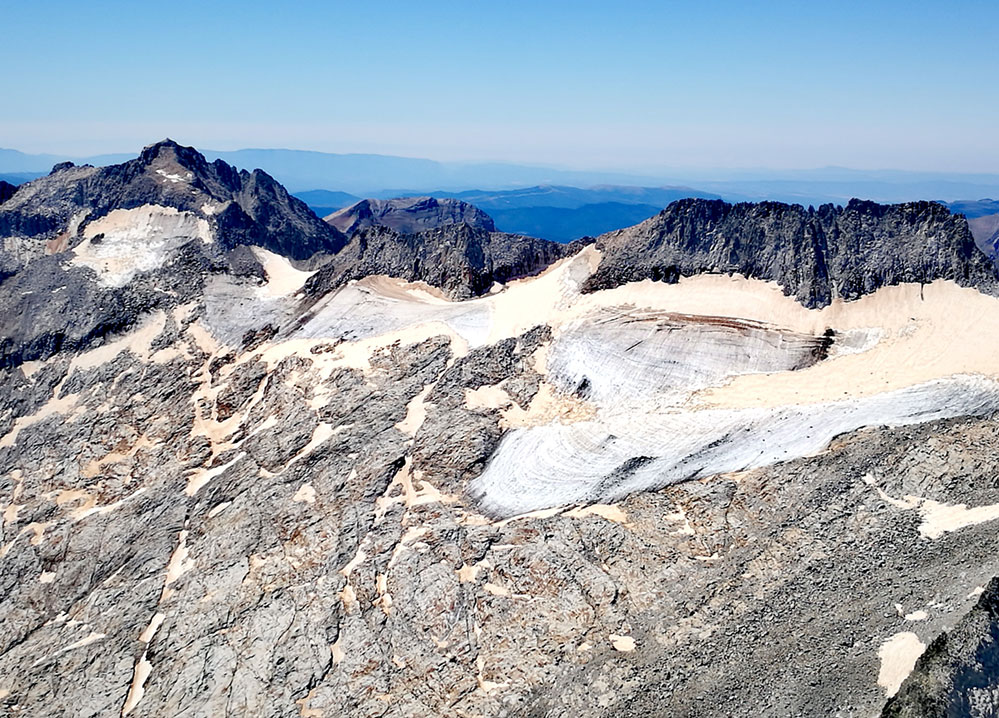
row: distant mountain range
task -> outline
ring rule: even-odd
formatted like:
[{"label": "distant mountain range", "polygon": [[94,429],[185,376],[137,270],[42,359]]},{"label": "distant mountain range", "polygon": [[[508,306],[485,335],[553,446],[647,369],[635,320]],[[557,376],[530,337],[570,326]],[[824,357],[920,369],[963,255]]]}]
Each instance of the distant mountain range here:
[{"label": "distant mountain range", "polygon": [[677,199],[692,198],[719,199],[718,195],[682,186],[654,187],[601,185],[587,188],[545,185],[498,191],[475,190],[453,193],[442,191],[430,193],[435,196],[456,198],[474,205],[489,212],[519,208],[538,207],[577,209],[587,205],[606,203],[615,203],[631,205],[647,205],[662,209]]},{"label": "distant mountain range", "polygon": [[999,200],[991,199],[981,199],[972,201],[960,201],[945,203],[952,212],[962,214],[970,219],[999,214]]},{"label": "distant mountain range", "polygon": [[659,213],[664,207],[641,204],[627,204],[615,202],[605,202],[585,205],[578,208],[542,207],[530,207],[507,209],[494,209],[489,211],[499,229],[508,232],[540,237],[564,243],[588,236],[594,236],[637,224]]},{"label": "distant mountain range", "polygon": [[[659,212],[675,200],[690,197],[712,199],[718,196],[685,188],[654,188],[623,186],[600,186],[587,189],[563,186],[535,186],[511,190],[491,192],[479,190],[460,192],[435,191],[422,196],[460,200],[486,212],[500,231],[543,238],[563,243],[636,224]],[[317,215],[324,217],[361,202],[360,198],[347,193],[322,190],[314,190],[294,195],[309,205]],[[380,193],[394,200],[403,197],[412,198],[419,193],[396,190]],[[368,198],[374,202],[385,201],[378,198]]]},{"label": "distant mountain range", "polygon": [[[823,203],[845,204],[853,197],[889,202],[999,197],[999,174],[972,174],[886,170],[872,171],[833,167],[804,170],[737,169],[666,169],[642,172],[584,171],[515,164],[442,162],[425,159],[369,154],[339,154],[285,149],[248,149],[233,151],[202,151],[208,160],[221,159],[244,170],[263,169],[294,193],[325,189],[348,193],[357,197],[389,198],[403,196],[456,194],[474,190],[489,191],[539,187],[590,187],[605,185],[686,189],[686,196],[702,197],[719,196],[729,201],[772,200],[818,206]],[[53,165],[66,160],[100,166],[126,161],[128,154],[108,154],[82,158],[53,154],[34,155],[0,148],[0,179],[15,183],[48,173]],[[619,197],[587,201],[587,203],[622,201]],[[660,201],[637,200],[625,203],[643,203],[658,206]],[[555,201],[540,206],[564,206]],[[22,175],[17,181],[4,175]]]},{"label": "distant mountain range", "polygon": [[336,211],[361,201],[362,198],[345,192],[326,190],[312,190],[294,194],[304,202],[320,217],[324,217]]},{"label": "distant mountain range", "polygon": [[416,197],[386,200],[366,199],[326,216],[323,220],[340,231],[349,234],[374,226],[386,227],[405,234],[411,234],[448,225],[463,224],[489,232],[497,231],[493,219],[476,206],[453,198]]},{"label": "distant mountain range", "polygon": [[[608,171],[581,171],[502,163],[446,163],[425,159],[369,154],[337,154],[308,151],[276,149],[246,149],[233,151],[201,150],[208,160],[221,159],[241,169],[264,169],[293,192],[322,189],[343,191],[363,196],[373,196],[390,188],[412,188],[424,194],[433,189],[458,191],[476,188],[503,189],[543,184],[558,184],[587,186],[607,183],[637,185],[658,184],[656,176]],[[0,149],[0,173],[25,173],[39,176],[48,172],[54,164],[65,161],[100,166],[122,162],[132,155],[114,154],[80,157],[50,154],[31,155],[14,150]]]},{"label": "distant mountain range", "polygon": [[[636,224],[656,214],[674,201],[685,198],[715,199],[719,196],[681,187],[641,187],[604,185],[586,189],[563,186],[539,186],[503,191],[430,192],[429,197],[459,200],[486,212],[500,231],[543,238],[563,243]],[[341,193],[315,191],[296,194],[322,217],[357,203],[346,201],[352,196]],[[397,191],[388,193],[394,200],[401,196],[413,196],[413,192]],[[335,207],[336,200],[344,202],[343,207]],[[363,202],[360,212],[370,211]],[[384,202],[373,197],[370,202]]]}]

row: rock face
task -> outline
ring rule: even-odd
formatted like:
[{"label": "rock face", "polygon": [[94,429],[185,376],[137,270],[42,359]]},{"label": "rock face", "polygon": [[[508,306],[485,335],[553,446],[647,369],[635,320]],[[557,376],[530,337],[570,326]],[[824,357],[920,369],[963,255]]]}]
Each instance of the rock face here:
[{"label": "rock face", "polygon": [[[759,278],[703,273],[678,283],[638,282],[598,290],[600,278],[620,272],[626,251],[618,234],[574,251],[458,223],[409,235],[379,226],[356,232],[345,246],[302,263],[276,245],[239,244],[213,214],[186,203],[194,194],[152,161],[164,186],[138,204],[82,193],[99,170],[65,166],[2,206],[10,271],[0,286],[0,626],[0,714],[53,716],[574,716],[875,715],[896,691],[899,707],[921,682],[964,705],[991,695],[994,612],[999,489],[994,457],[999,449],[999,299],[954,280],[980,276],[976,258],[961,266],[944,236],[926,229],[929,248],[898,255],[927,262],[886,276],[855,274],[863,296],[816,310]],[[287,226],[281,190],[243,177],[239,210],[262,226]],[[855,242],[876,258],[886,253],[859,240],[915,247],[896,208],[870,209]],[[718,234],[691,240],[688,267],[712,260]],[[781,264],[784,279],[819,276],[813,267]],[[199,189],[216,176],[188,172]]]},{"label": "rock face", "polygon": [[671,282],[703,272],[739,273],[748,277],[776,281],[787,293],[810,307],[826,306],[835,298],[854,299],[887,285],[945,279],[995,292],[998,277],[994,265],[977,248],[965,221],[937,203],[921,202],[887,206],[853,199],[844,209],[827,204],[815,209],[772,202],[731,205],[719,200],[690,199],[674,202],[660,214],[636,226],[602,236],[597,245],[606,256],[587,285],[588,290],[604,289],[643,279]]},{"label": "rock face", "polygon": [[888,702],[882,714],[886,718],[928,718],[936,716],[959,718],[984,718],[997,715],[999,708],[999,578],[993,578],[983,592],[974,608],[960,620],[954,628],[936,638],[918,660],[913,672],[902,685],[900,692]]},{"label": "rock face", "polygon": [[373,275],[386,275],[411,281],[422,281],[441,289],[450,297],[462,299],[487,293],[494,284],[537,274],[555,261],[578,250],[581,245],[562,245],[545,240],[496,232],[462,223],[445,225],[415,234],[405,234],[383,227],[374,227],[355,232],[346,248],[337,255],[336,261],[325,266],[309,282],[305,290],[312,296],[321,296],[349,281]]},{"label": "rock face", "polygon": [[450,225],[463,224],[490,232],[496,231],[491,217],[471,204],[455,199],[442,199],[426,196],[391,199],[387,200],[366,199],[337,211],[324,219],[330,225],[347,234],[371,227],[388,227],[406,235]]}]

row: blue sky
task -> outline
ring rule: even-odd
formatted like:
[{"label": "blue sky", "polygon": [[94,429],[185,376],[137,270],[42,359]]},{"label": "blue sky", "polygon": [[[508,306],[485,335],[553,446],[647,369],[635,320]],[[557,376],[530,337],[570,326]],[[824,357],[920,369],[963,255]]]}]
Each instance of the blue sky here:
[{"label": "blue sky", "polygon": [[164,136],[208,148],[275,147],[410,155],[446,160],[495,160],[616,169],[735,167],[807,168],[827,165],[953,171],[999,172],[999,3],[991,2],[620,2],[334,2],[262,3],[213,2],[4,2],[1,25],[0,146],[35,152],[90,153],[134,150]]}]

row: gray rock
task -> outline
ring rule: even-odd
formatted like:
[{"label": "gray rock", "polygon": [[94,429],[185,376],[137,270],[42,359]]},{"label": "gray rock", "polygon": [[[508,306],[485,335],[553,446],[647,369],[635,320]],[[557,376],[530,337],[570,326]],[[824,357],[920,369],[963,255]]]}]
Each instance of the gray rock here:
[{"label": "gray rock", "polygon": [[348,235],[360,230],[375,226],[387,227],[404,234],[411,234],[452,224],[464,224],[490,232],[497,230],[491,217],[473,205],[456,199],[424,196],[392,199],[388,200],[366,199],[337,211],[324,218],[327,223]]},{"label": "gray rock", "polygon": [[554,262],[577,251],[582,245],[563,245],[544,240],[495,232],[465,224],[449,224],[415,234],[402,234],[384,227],[374,227],[356,232],[342,251],[310,279],[306,287],[307,294],[316,299],[352,280],[382,274],[410,281],[423,281],[441,289],[452,298],[463,299],[484,294],[497,282],[504,283],[510,280],[537,274]]},{"label": "gray rock", "polygon": [[644,279],[671,282],[703,272],[738,273],[748,277],[776,281],[786,293],[809,307],[824,307],[835,298],[854,299],[884,286],[908,282],[928,283],[938,279],[947,279],[994,294],[997,288],[997,268],[976,246],[965,220],[937,203],[919,202],[887,206],[854,199],[844,208],[826,204],[816,209],[773,202],[728,204],[720,200],[689,199],[676,201],[656,216],[634,227],[600,236],[596,246],[604,253],[600,266],[585,285],[590,292]]},{"label": "gray rock", "polygon": [[102,168],[58,165],[49,176],[22,185],[16,194],[0,208],[0,237],[17,236],[52,241],[55,249],[74,245],[75,236],[65,236],[73,216],[84,215],[76,230],[116,209],[128,209],[154,204],[200,213],[206,204],[221,206],[210,217],[222,246],[228,250],[241,245],[260,246],[297,260],[307,259],[317,253],[336,253],[346,242],[345,236],[315,216],[302,201],[288,194],[284,188],[262,170],[238,171],[220,160],[210,163],[193,148],[180,146],[169,139],[147,147],[135,160]]}]

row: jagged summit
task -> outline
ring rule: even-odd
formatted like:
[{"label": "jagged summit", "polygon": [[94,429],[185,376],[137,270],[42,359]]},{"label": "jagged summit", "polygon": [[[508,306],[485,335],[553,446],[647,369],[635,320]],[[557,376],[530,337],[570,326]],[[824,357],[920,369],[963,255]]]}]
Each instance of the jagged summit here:
[{"label": "jagged summit", "polygon": [[51,175],[25,184],[11,203],[6,203],[0,211],[0,236],[50,240],[61,238],[70,247],[88,224],[115,210],[131,210],[147,205],[166,207],[203,217],[212,223],[217,240],[228,250],[241,245],[260,246],[297,260],[306,259],[318,253],[335,254],[346,242],[345,236],[316,217],[303,202],[291,196],[263,170],[239,171],[220,160],[210,163],[198,151],[168,139],[146,147],[135,160],[100,168],[66,165],[56,168]]},{"label": "jagged summit", "polygon": [[585,285],[591,291],[644,279],[670,282],[705,272],[739,273],[747,277],[776,281],[788,293],[809,307],[827,306],[834,298],[855,299],[884,286],[908,282],[925,283],[943,278],[994,293],[999,279],[995,265],[977,247],[964,219],[938,203],[922,202],[888,205],[854,199],[844,207],[829,204],[814,208],[775,202],[729,204],[721,200],[685,199],[672,203],[659,214],[636,226],[602,235],[596,242],[604,256],[598,269]]},{"label": "jagged summit", "polygon": [[366,199],[337,211],[324,218],[326,222],[347,234],[373,226],[383,226],[405,233],[413,233],[452,224],[464,224],[490,232],[495,231],[495,224],[490,216],[473,205],[457,199],[422,196],[384,200]]},{"label": "jagged summit", "polygon": [[[58,163],[53,166],[49,174],[52,175],[61,172],[65,170],[69,170],[78,166],[72,161],[64,161]],[[85,167],[89,167],[93,165],[83,165]]]}]

